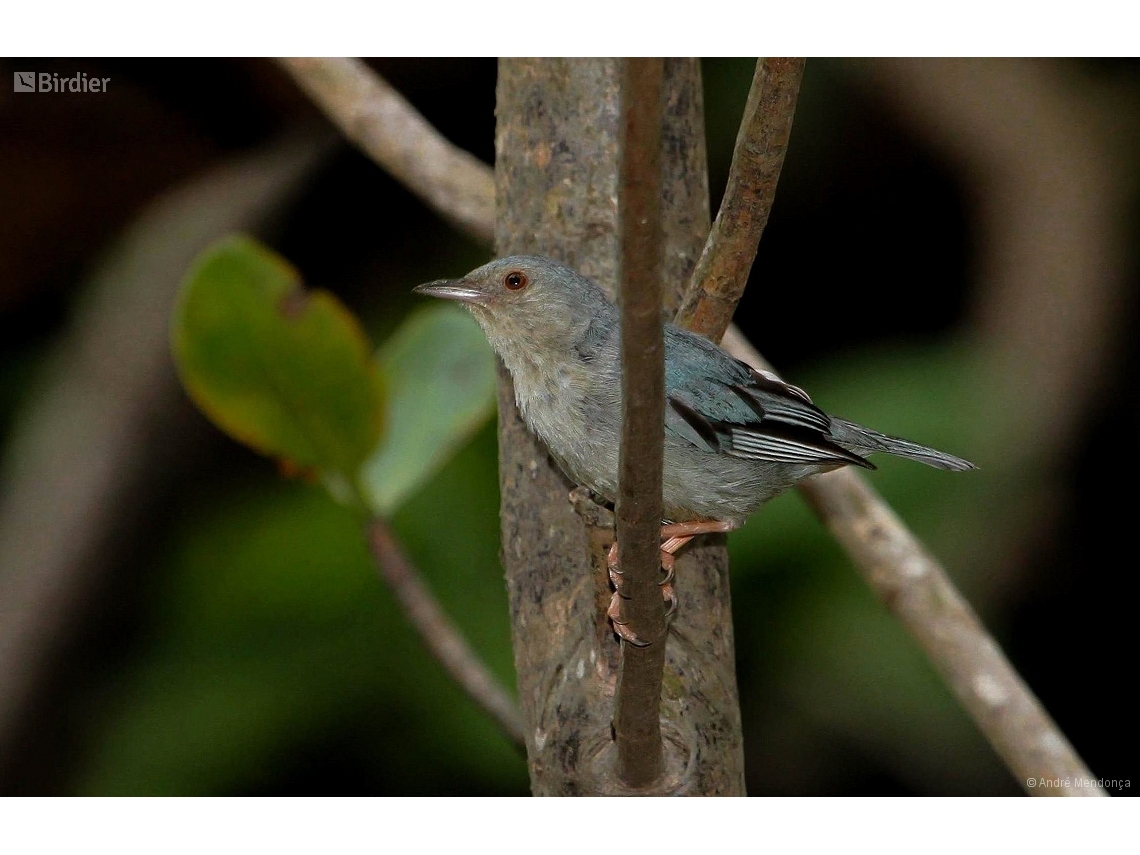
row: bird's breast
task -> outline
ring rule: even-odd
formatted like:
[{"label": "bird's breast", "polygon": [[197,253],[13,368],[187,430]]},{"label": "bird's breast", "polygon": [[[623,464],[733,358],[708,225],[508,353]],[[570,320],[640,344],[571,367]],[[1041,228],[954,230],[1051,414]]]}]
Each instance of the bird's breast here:
[{"label": "bird's breast", "polygon": [[541,438],[571,479],[609,497],[616,493],[620,408],[620,401],[606,401],[597,391],[606,386],[590,373],[586,365],[569,361],[551,365],[539,365],[530,359],[521,357],[507,364],[513,380],[517,405],[530,429]]}]

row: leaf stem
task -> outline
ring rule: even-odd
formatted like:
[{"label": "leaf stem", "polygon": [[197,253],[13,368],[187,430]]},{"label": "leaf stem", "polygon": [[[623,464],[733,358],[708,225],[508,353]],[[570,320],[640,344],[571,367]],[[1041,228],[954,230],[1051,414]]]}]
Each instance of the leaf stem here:
[{"label": "leaf stem", "polygon": [[382,578],[392,590],[409,620],[431,653],[474,702],[496,722],[502,731],[521,751],[524,747],[523,724],[521,715],[515,702],[474,651],[434,597],[417,569],[409,562],[386,522],[377,518],[368,527],[368,540]]}]

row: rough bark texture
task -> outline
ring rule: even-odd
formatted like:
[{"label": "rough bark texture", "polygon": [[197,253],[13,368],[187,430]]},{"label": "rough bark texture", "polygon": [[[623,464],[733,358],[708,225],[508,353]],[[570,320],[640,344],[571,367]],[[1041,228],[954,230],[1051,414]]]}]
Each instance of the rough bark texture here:
[{"label": "rough bark texture", "polygon": [[[499,418],[501,508],[504,564],[510,598],[513,639],[533,793],[549,795],[617,793],[626,791],[615,776],[610,729],[614,687],[611,663],[617,643],[597,632],[595,567],[605,538],[588,528],[567,497],[571,487],[518,416],[509,377],[500,369]],[[618,64],[611,60],[503,60],[499,69],[496,146],[497,254],[541,253],[573,266],[611,290],[617,280]],[[727,560],[722,537],[692,544],[677,563],[678,610],[669,635],[662,708],[667,771],[655,791],[684,794],[744,794],[742,741],[735,675]],[[665,113],[662,144],[663,277],[672,286],[671,305],[676,305],[709,229],[699,65],[693,60],[667,60],[665,70]]]},{"label": "rough bark texture", "polygon": [[621,314],[622,390],[622,416],[616,530],[621,559],[620,618],[623,626],[639,639],[639,644],[623,643],[613,718],[619,779],[629,787],[648,787],[663,774],[664,764],[659,710],[664,668],[667,624],[660,582],[660,529],[662,517],[664,390],[664,345],[660,267],[660,142],[663,60],[638,58],[622,60],[619,213],[621,250],[619,301]]}]

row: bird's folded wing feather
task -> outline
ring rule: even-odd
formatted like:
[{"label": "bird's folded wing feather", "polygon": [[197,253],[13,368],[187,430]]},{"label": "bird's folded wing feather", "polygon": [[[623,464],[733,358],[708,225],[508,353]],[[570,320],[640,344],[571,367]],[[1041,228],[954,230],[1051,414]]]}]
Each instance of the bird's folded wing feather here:
[{"label": "bird's folded wing feather", "polygon": [[864,458],[840,446],[831,434],[831,419],[801,390],[739,362],[704,339],[668,326],[665,338],[666,362],[666,431],[705,451],[765,462],[818,465],[852,464],[874,469]]}]

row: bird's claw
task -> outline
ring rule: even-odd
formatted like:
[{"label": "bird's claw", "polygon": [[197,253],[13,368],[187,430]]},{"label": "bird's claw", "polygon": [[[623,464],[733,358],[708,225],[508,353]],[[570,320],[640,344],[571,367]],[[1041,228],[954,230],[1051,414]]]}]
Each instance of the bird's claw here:
[{"label": "bird's claw", "polygon": [[[613,626],[614,631],[620,638],[636,647],[647,647],[650,643],[637,636],[622,618],[621,603],[626,597],[621,593],[622,581],[622,573],[619,566],[619,555],[616,541],[607,552],[607,565],[610,581],[614,588],[614,592],[607,610],[607,615]],[[661,565],[665,572],[662,579],[659,583],[666,606],[665,618],[668,619],[676,612],[678,601],[672,582],[674,578],[675,567],[674,557],[671,553],[661,550]]]},{"label": "bird's claw", "polygon": [[[615,542],[607,552],[607,565],[611,583],[616,587],[620,586],[621,569],[620,571],[617,542]],[[659,584],[663,586],[670,583],[674,579],[675,569],[675,555],[662,547],[660,554],[660,564],[666,573]]]},{"label": "bird's claw", "polygon": [[636,647],[643,648],[649,646],[650,642],[643,640],[632,631],[621,616],[621,602],[623,598],[619,591],[615,591],[611,599],[610,605],[607,610],[607,614],[612,624],[614,632],[623,640]]}]

